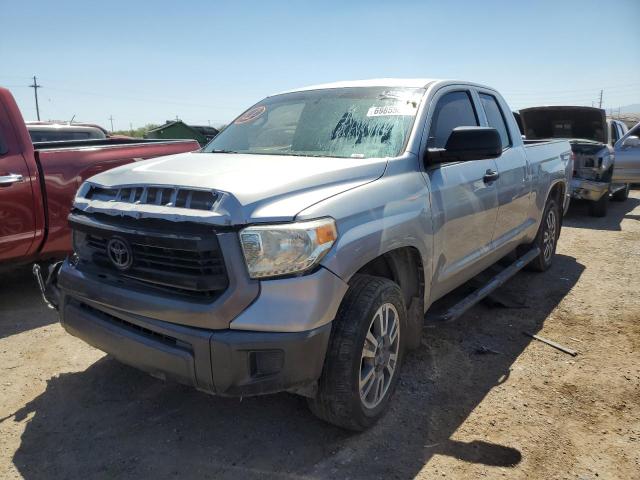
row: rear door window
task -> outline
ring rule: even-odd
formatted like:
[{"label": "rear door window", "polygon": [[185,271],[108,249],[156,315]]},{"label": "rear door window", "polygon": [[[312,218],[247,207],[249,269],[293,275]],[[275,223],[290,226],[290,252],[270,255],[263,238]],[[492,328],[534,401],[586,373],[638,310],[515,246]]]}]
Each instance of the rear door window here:
[{"label": "rear door window", "polygon": [[482,93],[480,93],[479,96],[488,121],[489,126],[497,130],[501,139],[503,149],[508,148],[511,144],[509,133],[503,113],[496,99],[493,95]]},{"label": "rear door window", "polygon": [[428,148],[444,148],[449,137],[454,128],[462,126],[479,126],[478,120],[469,91],[455,91],[446,94],[438,100],[435,108],[431,125],[427,144]]}]

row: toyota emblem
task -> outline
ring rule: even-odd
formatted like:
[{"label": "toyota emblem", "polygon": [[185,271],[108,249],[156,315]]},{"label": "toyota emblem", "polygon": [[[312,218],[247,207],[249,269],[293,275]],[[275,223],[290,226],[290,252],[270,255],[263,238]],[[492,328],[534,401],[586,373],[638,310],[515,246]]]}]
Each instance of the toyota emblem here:
[{"label": "toyota emblem", "polygon": [[120,270],[125,270],[129,269],[133,261],[133,257],[130,246],[128,244],[124,239],[117,237],[112,237],[107,244],[107,255],[114,266]]}]

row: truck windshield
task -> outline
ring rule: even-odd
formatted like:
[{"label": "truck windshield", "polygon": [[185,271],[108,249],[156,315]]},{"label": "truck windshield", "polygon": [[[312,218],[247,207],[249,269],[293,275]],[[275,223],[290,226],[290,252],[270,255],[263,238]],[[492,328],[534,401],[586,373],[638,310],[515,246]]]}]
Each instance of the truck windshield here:
[{"label": "truck windshield", "polygon": [[399,155],[403,150],[412,127],[424,89],[412,88],[357,87],[303,91],[269,97],[250,108],[237,118],[204,148],[203,152],[230,152],[260,154],[364,158],[391,157]]}]

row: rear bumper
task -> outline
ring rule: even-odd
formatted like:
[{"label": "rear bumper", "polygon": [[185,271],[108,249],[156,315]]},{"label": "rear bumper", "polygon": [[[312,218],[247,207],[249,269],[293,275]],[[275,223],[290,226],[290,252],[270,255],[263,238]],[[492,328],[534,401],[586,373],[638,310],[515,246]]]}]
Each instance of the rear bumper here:
[{"label": "rear bumper", "polygon": [[255,395],[289,390],[300,391],[314,385],[321,373],[331,328],[330,323],[308,331],[283,333],[227,330],[211,330],[182,326],[123,313],[86,300],[82,301],[63,295],[61,299],[60,312],[61,323],[68,332],[123,362],[160,378],[192,386],[200,390],[218,395],[237,396]]},{"label": "rear bumper", "polygon": [[571,181],[571,194],[572,198],[593,201],[598,201],[601,197],[609,192],[609,182],[598,182],[574,177]]}]

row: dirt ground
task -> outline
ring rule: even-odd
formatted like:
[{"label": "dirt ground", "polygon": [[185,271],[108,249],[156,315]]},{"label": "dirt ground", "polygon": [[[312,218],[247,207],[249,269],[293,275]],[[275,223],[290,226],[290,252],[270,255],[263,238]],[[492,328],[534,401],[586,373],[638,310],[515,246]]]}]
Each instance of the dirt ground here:
[{"label": "dirt ground", "polygon": [[[43,306],[28,271],[0,275],[0,478],[352,478],[432,478],[640,479],[640,189],[625,203],[611,203],[609,215],[603,219],[589,218],[585,204],[573,205],[566,219],[553,268],[545,274],[522,272],[502,288],[525,302],[525,308],[501,308],[479,305],[454,324],[425,330],[423,346],[408,357],[392,410],[376,427],[362,434],[348,433],[323,423],[309,414],[303,399],[287,394],[240,400],[215,398],[178,385],[167,384],[120,364],[62,331],[54,314]],[[580,351],[574,358],[522,334],[523,330],[538,334]],[[483,347],[498,353],[479,353]]]}]

